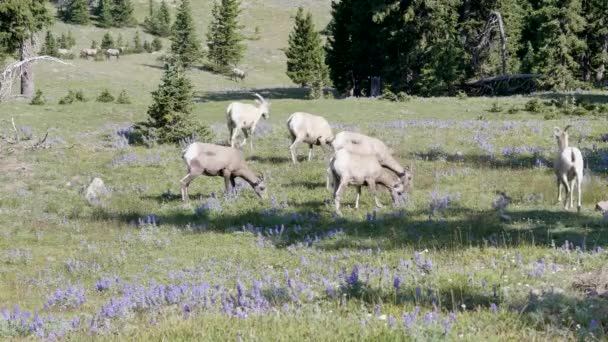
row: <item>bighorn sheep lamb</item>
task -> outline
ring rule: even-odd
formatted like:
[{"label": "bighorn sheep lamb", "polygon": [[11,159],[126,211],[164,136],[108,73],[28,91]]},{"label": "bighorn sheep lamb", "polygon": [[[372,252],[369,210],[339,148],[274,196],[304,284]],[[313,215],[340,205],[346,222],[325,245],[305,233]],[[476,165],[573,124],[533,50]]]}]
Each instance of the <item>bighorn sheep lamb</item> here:
[{"label": "bighorn sheep lamb", "polygon": [[582,184],[584,163],[581,151],[575,147],[569,147],[569,136],[567,130],[572,126],[566,126],[562,132],[559,127],[555,127],[555,136],[557,140],[559,151],[554,164],[554,168],[557,180],[558,192],[558,202],[562,201],[562,185],[566,190],[566,196],[569,196],[569,207],[567,198],[564,199],[564,208],[567,210],[573,207],[573,194],[575,183],[577,187],[578,195],[577,209],[580,213],[581,207],[581,188]]},{"label": "bighorn sheep lamb", "polygon": [[229,131],[231,147],[235,147],[236,138],[240,130],[242,131],[245,137],[240,146],[244,146],[251,133],[251,138],[250,145],[253,150],[253,136],[256,127],[261,117],[268,120],[270,109],[270,102],[267,101],[260,95],[256,93],[254,95],[259,98],[255,100],[256,105],[246,104],[238,102],[233,102],[228,106],[226,111],[227,117],[227,123]]},{"label": "bighorn sheep lamb", "polygon": [[[395,204],[399,197],[409,187],[409,183],[405,182],[390,171],[382,167],[374,155],[369,155],[353,153],[343,149],[336,151],[329,164],[329,169],[332,175],[334,188],[334,196],[336,211],[338,215],[342,216],[340,209],[341,196],[346,187],[351,184],[357,186],[357,193],[356,208],[358,208],[359,199],[362,185],[366,184],[374,198],[377,207],[383,207],[376,196],[376,183],[388,188]],[[404,179],[411,179],[411,175],[407,171]]]},{"label": "bighorn sheep lamb", "polygon": [[335,151],[342,149],[360,154],[375,155],[381,165],[395,172],[402,180],[405,185],[411,183],[412,179],[407,179],[406,175],[406,171],[402,165],[392,156],[393,151],[384,144],[381,140],[359,133],[344,131],[337,134],[331,144]]},{"label": "bighorn sheep lamb", "polygon": [[308,161],[312,160],[313,145],[320,145],[322,148],[333,141],[334,137],[330,126],[326,119],[320,116],[310,114],[302,112],[298,112],[291,114],[287,121],[287,126],[292,138],[292,143],[289,148],[290,150],[293,163],[297,164],[296,149],[300,143],[305,143],[309,145]]},{"label": "bighorn sheep lamb", "polygon": [[191,143],[183,152],[183,157],[188,169],[188,174],[181,181],[181,193],[183,201],[188,201],[188,186],[194,178],[200,175],[224,177],[226,192],[232,192],[235,186],[235,178],[238,177],[242,178],[250,184],[258,196],[264,198],[266,187],[263,177],[255,175],[248,167],[240,151],[233,148],[218,145],[203,143]]}]

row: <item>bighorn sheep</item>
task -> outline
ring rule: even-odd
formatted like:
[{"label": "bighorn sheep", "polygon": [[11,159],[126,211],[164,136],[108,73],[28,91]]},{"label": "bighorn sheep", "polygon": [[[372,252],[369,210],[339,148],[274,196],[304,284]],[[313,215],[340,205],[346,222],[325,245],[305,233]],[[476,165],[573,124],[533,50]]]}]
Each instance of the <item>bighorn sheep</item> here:
[{"label": "bighorn sheep", "polygon": [[227,117],[227,123],[229,131],[231,147],[235,147],[236,138],[240,130],[242,131],[245,137],[240,146],[244,146],[251,133],[250,145],[253,150],[253,136],[256,127],[261,117],[268,120],[270,109],[270,102],[267,101],[260,95],[256,93],[254,94],[258,99],[255,100],[256,105],[246,104],[238,102],[233,102],[228,106],[226,111]]},{"label": "bighorn sheep", "polygon": [[255,175],[248,167],[240,151],[233,148],[218,145],[203,143],[191,143],[183,152],[183,157],[188,169],[188,174],[181,181],[181,190],[182,200],[186,202],[189,200],[188,193],[188,187],[192,180],[200,175],[213,176],[219,176],[224,178],[226,192],[232,192],[235,186],[235,178],[238,177],[242,178],[250,184],[258,196],[264,198],[266,187],[263,177]]},{"label": "bighorn sheep", "polygon": [[381,165],[395,172],[402,180],[406,184],[410,184],[412,179],[408,180],[406,176],[407,174],[404,168],[392,155],[393,151],[384,144],[381,140],[359,133],[344,131],[337,134],[331,144],[335,151],[342,149],[359,154],[375,155]]},{"label": "bighorn sheep", "polygon": [[242,81],[246,77],[246,73],[244,70],[234,67],[236,68],[232,68],[230,76],[231,76],[231,79],[235,81],[235,82],[240,80]]},{"label": "bighorn sheep", "polygon": [[566,195],[569,196],[569,207],[567,198],[564,199],[564,208],[567,210],[573,207],[573,194],[575,183],[577,187],[578,195],[577,209],[580,213],[581,207],[581,188],[582,184],[584,163],[581,151],[575,147],[569,147],[569,137],[567,130],[572,126],[566,126],[562,132],[557,126],[554,133],[558,143],[559,151],[554,164],[554,168],[557,180],[558,194],[558,202],[562,201],[562,186],[566,187]]},{"label": "bighorn sheep", "polygon": [[313,145],[320,145],[322,148],[333,141],[334,137],[330,126],[326,119],[320,116],[310,114],[302,112],[297,112],[290,115],[287,121],[287,126],[292,138],[292,143],[289,148],[290,150],[293,163],[297,164],[296,149],[300,143],[305,143],[309,145],[308,161],[312,160]]},{"label": "bighorn sheep", "polygon": [[[403,181],[392,172],[382,167],[375,156],[355,153],[343,149],[337,151],[329,162],[329,170],[333,178],[335,206],[337,215],[343,216],[340,209],[341,196],[346,187],[351,184],[357,186],[357,196],[355,208],[358,208],[360,194],[362,185],[366,184],[373,196],[377,207],[383,207],[376,196],[376,183],[388,188],[395,203],[404,191],[409,188],[409,183]],[[411,179],[411,174],[406,171],[405,180]]]},{"label": "bighorn sheep", "polygon": [[117,58],[115,59],[119,59],[120,51],[121,50],[115,49],[107,49],[105,52],[106,58],[109,59],[113,56]]},{"label": "bighorn sheep", "polygon": [[80,57],[88,59],[89,56],[94,57],[97,55],[98,51],[98,49],[89,48],[85,48],[80,51]]},{"label": "bighorn sheep", "polygon": [[57,50],[58,54],[58,56],[63,57],[67,56],[72,52],[68,49],[63,49],[61,48]]}]

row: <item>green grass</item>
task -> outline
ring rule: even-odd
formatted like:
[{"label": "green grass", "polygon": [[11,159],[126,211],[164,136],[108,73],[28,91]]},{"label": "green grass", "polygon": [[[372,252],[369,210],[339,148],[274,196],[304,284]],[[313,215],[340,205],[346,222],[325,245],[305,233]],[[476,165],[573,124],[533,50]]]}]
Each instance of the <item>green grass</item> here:
[{"label": "green grass", "polygon": [[[284,48],[296,5],[311,8],[320,27],[329,20],[328,1],[245,1],[244,22],[249,33],[259,24],[263,39],[249,42],[245,67],[251,75],[240,84],[195,68],[187,72],[195,87],[194,118],[209,124],[216,131],[215,143],[227,143],[225,108],[232,100],[253,101],[253,90],[272,100],[270,120],[260,123],[254,151],[244,150],[249,165],[268,179],[269,199],[260,201],[246,185],[237,198],[224,198],[221,178],[198,177],[190,187],[191,205],[179,201],[179,181],[185,173],[180,146],[124,146],[115,130],[145,119],[151,91],[156,89],[161,75],[160,64],[152,54],[131,55],[105,62],[74,60],[71,66],[39,63],[36,67],[37,86],[43,90],[48,104],[36,107],[17,101],[0,104],[0,133],[9,133],[11,117],[19,127],[29,126],[38,137],[48,130],[49,149],[26,150],[2,143],[0,151],[0,308],[37,311],[45,318],[44,333],[64,331],[69,339],[134,340],[330,340],[548,340],[605,339],[607,300],[586,295],[571,285],[585,272],[606,264],[607,225],[593,208],[597,201],[605,199],[605,144],[599,137],[605,133],[605,115],[550,119],[523,110],[530,97],[488,98],[415,98],[402,104],[367,99],[305,101],[306,90],[294,88],[284,73]],[[360,210],[353,210],[354,189],[347,190],[343,203],[344,219],[335,218],[330,192],[325,189],[325,169],[330,155],[316,149],[313,162],[304,162],[306,148],[301,146],[299,165],[290,164],[285,121],[290,113],[301,110],[326,116],[336,131],[352,129],[381,138],[395,150],[396,158],[415,169],[414,188],[404,205],[393,209],[387,193],[380,193],[384,207],[373,217],[373,201],[364,188]],[[573,124],[571,142],[582,149],[590,165],[584,184],[582,213],[566,212],[556,202],[555,176],[549,167],[536,165],[537,160],[549,165],[557,148],[552,127]],[[103,306],[124,297],[127,284],[148,285],[150,280],[167,285],[198,284],[205,281],[224,290],[216,306],[186,301],[132,308],[110,319],[99,316]],[[270,307],[262,314],[250,313],[246,319],[222,312],[219,302],[237,296],[237,280],[251,292],[253,280],[263,280],[262,292]],[[88,300],[80,307],[43,306],[51,295],[72,285],[81,286]],[[112,191],[97,207],[87,204],[81,192],[93,177],[101,177]],[[104,30],[92,27],[70,27],[78,38],[77,48],[88,47],[91,39],[100,40]],[[93,101],[105,87],[115,95],[125,88],[133,103],[126,105]],[[512,220],[504,223],[492,206],[499,192],[506,192],[514,200],[505,212]],[[192,6],[203,38],[211,3],[198,0]],[[0,338],[17,339],[30,337],[0,316]],[[61,106],[56,103],[71,90],[81,90],[90,101]],[[94,283],[107,276],[120,277],[120,284],[100,293]],[[432,214],[432,196],[442,200],[448,193],[452,201]],[[418,305],[420,312],[410,328],[404,326],[403,312],[413,312]],[[583,95],[594,102],[608,103],[608,94],[599,92]],[[219,203],[221,210],[196,212],[196,208],[207,202]],[[151,214],[159,219],[157,226],[132,224]],[[359,281],[348,286],[347,280],[355,266],[359,266]],[[147,11],[147,2],[136,2],[140,21]],[[427,324],[424,315],[435,310],[438,317]],[[246,229],[249,225],[262,228],[261,236]],[[393,287],[395,275],[402,279],[399,292]],[[286,227],[280,237],[266,230]],[[82,321],[75,329],[68,326],[75,316]],[[69,26],[56,23],[54,31],[65,32]],[[564,249],[567,240],[582,250]],[[135,29],[122,29],[127,40]],[[496,114],[490,111],[495,104],[504,110]],[[98,317],[96,331],[88,321]],[[536,94],[545,100],[557,94]],[[509,148],[522,150],[510,155]],[[340,232],[324,239],[325,233]]]}]

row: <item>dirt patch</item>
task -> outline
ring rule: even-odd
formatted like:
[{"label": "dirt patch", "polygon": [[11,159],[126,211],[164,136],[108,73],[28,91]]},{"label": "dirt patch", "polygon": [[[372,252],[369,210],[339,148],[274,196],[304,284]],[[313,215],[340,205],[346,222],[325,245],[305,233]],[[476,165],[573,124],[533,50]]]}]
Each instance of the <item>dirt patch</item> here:
[{"label": "dirt patch", "polygon": [[3,179],[1,188],[7,192],[16,191],[24,186],[23,180],[31,175],[31,170],[28,164],[24,162],[20,161],[14,156],[0,155],[0,178]]},{"label": "dirt patch", "polygon": [[578,279],[574,280],[573,287],[576,289],[583,291],[589,295],[597,295],[608,299],[608,265],[598,269],[579,275]]}]

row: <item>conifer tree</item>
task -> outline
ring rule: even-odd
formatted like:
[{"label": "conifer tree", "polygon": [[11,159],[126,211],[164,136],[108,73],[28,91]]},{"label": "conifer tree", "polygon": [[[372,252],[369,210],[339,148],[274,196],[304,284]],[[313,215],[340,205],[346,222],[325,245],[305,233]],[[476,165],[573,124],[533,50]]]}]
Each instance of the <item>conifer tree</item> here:
[{"label": "conifer tree", "polygon": [[157,27],[156,30],[156,34],[162,37],[168,37],[171,33],[171,17],[170,13],[169,8],[165,0],[162,0],[158,10],[157,10],[155,14]]},{"label": "conifer tree", "polygon": [[72,34],[71,30],[69,30],[66,39],[66,43],[67,47],[65,48],[69,49],[75,46],[76,45],[76,41],[73,35]]},{"label": "conifer tree", "polygon": [[602,0],[588,0],[583,3],[583,11],[587,26],[583,32],[583,36],[587,44],[587,48],[583,57],[584,80],[588,82],[593,82],[598,84],[602,84],[604,80],[608,79],[607,71],[608,65],[608,1]]},{"label": "conifer tree", "polygon": [[214,65],[220,69],[226,69],[232,65],[237,65],[244,55],[245,47],[242,42],[243,38],[240,32],[241,27],[239,25],[238,17],[240,13],[240,0],[220,0],[215,2],[212,11],[212,20],[210,24],[207,36],[207,44],[209,49],[208,58]]},{"label": "conifer tree", "polygon": [[114,48],[114,41],[110,33],[111,32],[106,32],[103,37],[101,43],[101,49],[107,49]]},{"label": "conifer tree", "polygon": [[149,53],[151,53],[153,51],[151,46],[149,42],[146,39],[143,44],[143,50]]},{"label": "conifer tree", "polygon": [[70,0],[66,2],[65,7],[61,9],[61,14],[64,21],[75,24],[86,25],[90,22],[88,5],[86,0]]},{"label": "conifer tree", "polygon": [[153,51],[158,51],[162,50],[162,44],[161,40],[157,37],[156,37],[152,40],[151,47]]},{"label": "conifer tree", "polygon": [[58,48],[57,43],[51,31],[47,31],[45,38],[44,45],[40,52],[41,55],[58,56]]},{"label": "conifer tree", "polygon": [[116,40],[116,45],[115,43],[116,48],[119,48],[124,46],[124,42],[123,37],[121,33],[120,32]]},{"label": "conifer tree", "polygon": [[113,24],[112,9],[112,5],[111,0],[99,0],[98,5],[96,11],[98,18],[98,22],[101,27],[108,28],[112,26]]},{"label": "conifer tree", "polygon": [[350,91],[354,92],[355,82],[354,67],[350,52],[354,44],[350,38],[350,34],[351,20],[353,8],[353,0],[343,0],[341,1],[332,1],[331,8],[332,18],[327,27],[328,36],[326,46],[326,62],[330,69],[330,77],[335,88],[341,92]]},{"label": "conifer tree", "polygon": [[98,48],[98,44],[96,40],[92,40],[92,42],[90,48],[92,49],[96,49]]},{"label": "conifer tree", "polygon": [[134,45],[133,48],[133,52],[136,53],[141,53],[143,52],[143,48],[140,37],[139,32],[140,31],[136,31],[133,41]]},{"label": "conifer tree", "polygon": [[113,0],[111,8],[112,21],[114,26],[118,27],[131,26],[135,24],[135,20],[133,14],[134,9],[131,0]]},{"label": "conifer tree", "polygon": [[312,20],[312,14],[307,12],[306,16],[302,7],[300,7],[295,18],[295,25],[293,30],[289,36],[289,45],[285,52],[287,59],[287,74],[293,82],[302,86],[311,86],[314,82],[318,88],[328,83],[328,71],[325,62],[325,58],[320,35],[316,30]]},{"label": "conifer tree", "polygon": [[193,94],[193,88],[189,79],[184,75],[184,71],[180,64],[173,63],[166,66],[165,71],[158,89],[152,93],[153,102],[148,109],[148,122],[139,125],[146,135],[156,135],[161,143],[179,142],[181,140],[196,135],[202,140],[207,140],[210,136],[210,131],[208,127],[199,123],[192,122],[191,115],[193,104],[192,100]]},{"label": "conifer tree", "polygon": [[62,33],[60,37],[57,40],[57,44],[59,48],[64,49],[68,49],[67,37],[66,37],[65,33]]},{"label": "conifer tree", "polygon": [[189,0],[183,0],[177,12],[175,21],[172,27],[171,43],[171,52],[180,63],[185,66],[188,66],[200,59],[202,57],[201,46],[195,31],[194,25],[191,13],[190,4]]}]

